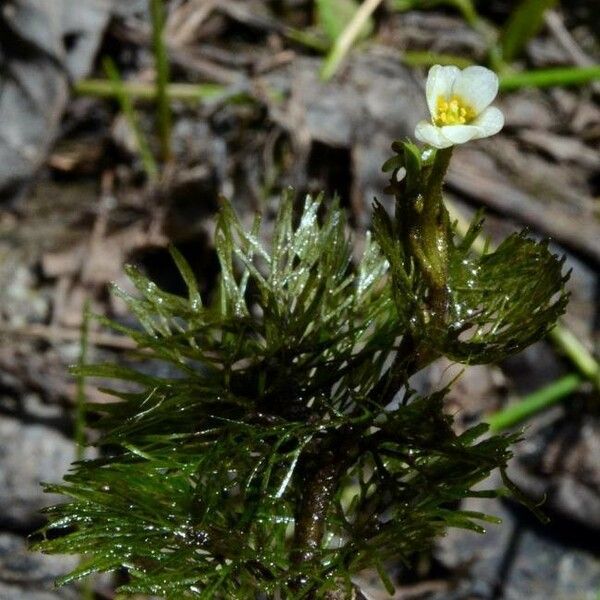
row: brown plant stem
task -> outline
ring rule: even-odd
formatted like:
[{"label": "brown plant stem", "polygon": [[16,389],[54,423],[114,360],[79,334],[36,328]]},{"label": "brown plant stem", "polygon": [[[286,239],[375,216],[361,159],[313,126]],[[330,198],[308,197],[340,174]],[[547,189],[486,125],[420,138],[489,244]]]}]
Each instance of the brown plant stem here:
[{"label": "brown plant stem", "polygon": [[[316,443],[313,454],[304,471],[306,478],[298,509],[291,557],[293,563],[299,567],[306,564],[318,562],[326,524],[327,515],[343,474],[355,458],[357,450],[354,440],[360,438],[356,431],[345,430],[329,436]],[[444,328],[447,306],[448,251],[450,231],[448,213],[443,202],[442,191],[443,181],[451,158],[452,148],[437,150],[424,190],[422,209],[417,216],[414,228],[409,232],[409,240],[429,288],[428,301],[431,321]],[[425,366],[435,357],[412,333],[406,332],[400,344],[394,361],[382,383],[373,390],[373,401],[386,405],[410,376]],[[299,577],[291,586],[299,589],[306,583]],[[309,591],[308,598],[315,597]]]},{"label": "brown plant stem", "polygon": [[323,538],[326,515],[337,486],[344,465],[342,461],[334,459],[324,465],[319,467],[309,478],[300,503],[299,514],[296,525],[294,540],[293,562],[297,564],[313,561],[317,555]]},{"label": "brown plant stem", "polygon": [[[332,501],[339,486],[339,480],[356,457],[357,448],[355,442],[361,435],[347,428],[322,440],[315,448],[314,463],[307,466],[307,477],[297,514],[291,557],[292,562],[299,567],[305,564],[317,563],[325,530],[326,518]],[[301,577],[292,583],[292,587],[299,589],[305,584]],[[315,597],[312,591],[306,597],[310,600]]]}]

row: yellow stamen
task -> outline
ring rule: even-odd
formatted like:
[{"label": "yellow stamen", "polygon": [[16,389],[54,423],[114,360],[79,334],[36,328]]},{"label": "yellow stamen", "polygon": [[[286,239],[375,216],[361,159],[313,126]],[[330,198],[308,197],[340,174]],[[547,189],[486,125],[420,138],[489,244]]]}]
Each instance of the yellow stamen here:
[{"label": "yellow stamen", "polygon": [[436,113],[433,121],[436,126],[464,124],[468,123],[474,119],[476,115],[474,108],[460,96],[455,94],[448,98],[441,96],[437,97],[436,108]]}]

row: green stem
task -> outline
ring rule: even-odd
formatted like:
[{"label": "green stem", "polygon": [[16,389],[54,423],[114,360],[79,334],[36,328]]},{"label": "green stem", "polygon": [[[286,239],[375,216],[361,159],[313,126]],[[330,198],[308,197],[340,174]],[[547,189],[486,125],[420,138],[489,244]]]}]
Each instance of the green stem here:
[{"label": "green stem", "polygon": [[297,564],[314,561],[319,552],[325,530],[325,521],[330,504],[338,485],[343,463],[339,460],[328,463],[318,469],[313,475],[309,477],[305,487],[296,524],[294,539],[293,561]]},{"label": "green stem", "polygon": [[[361,438],[360,432],[347,429],[319,442],[315,448],[316,464],[308,465],[304,475],[302,496],[296,517],[294,536],[291,554],[292,561],[302,572],[302,566],[318,560],[326,528],[326,521],[331,503],[339,486],[340,479],[348,467],[356,457],[357,448],[356,440]],[[292,587],[299,589],[305,585],[300,579],[292,583]],[[316,597],[312,590],[303,597],[312,599]]]},{"label": "green stem", "polygon": [[554,329],[550,331],[549,336],[557,348],[565,354],[577,368],[582,375],[593,383],[596,388],[600,391],[600,366],[594,357],[572,332],[563,325],[557,324]]},{"label": "green stem", "polygon": [[444,204],[442,191],[444,178],[448,168],[452,154],[452,147],[437,151],[434,160],[425,188],[423,202],[423,207],[418,219],[417,225],[411,233],[411,241],[414,251],[421,263],[421,267],[430,287],[430,302],[433,313],[439,318],[443,318],[446,310],[447,290],[449,220],[447,211]]},{"label": "green stem", "polygon": [[537,87],[539,88],[557,86],[565,86],[586,84],[600,79],[600,65],[585,67],[576,67],[558,68],[538,70],[515,73],[509,73],[501,76],[500,81],[500,90],[507,91],[518,89],[525,87]]},{"label": "green stem", "polygon": [[168,96],[167,87],[169,80],[169,66],[167,52],[163,34],[164,26],[164,8],[162,0],[150,0],[150,8],[152,21],[153,37],[153,44],[157,82],[157,124],[161,146],[162,159],[167,162],[171,157],[171,110]]},{"label": "green stem", "polygon": [[490,430],[496,433],[516,426],[538,413],[561,401],[564,397],[572,393],[578,389],[584,380],[579,374],[569,374],[543,388],[532,393],[506,408],[491,415],[487,420],[490,426]]},{"label": "green stem", "polygon": [[[225,97],[229,94],[227,88],[219,84],[200,84],[170,83],[165,90],[170,101],[174,100],[193,103]],[[98,79],[88,79],[75,83],[74,92],[79,95],[110,99],[118,97],[113,81]],[[155,101],[157,94],[157,86],[153,84],[127,81],[121,83],[121,88],[131,100]]]},{"label": "green stem", "polygon": [[337,39],[330,53],[326,58],[321,71],[321,78],[326,81],[333,76],[348,53],[359,35],[364,25],[383,0],[364,0],[345,29]]},{"label": "green stem", "polygon": [[427,219],[437,219],[443,207],[443,200],[442,191],[444,178],[448,168],[452,156],[453,146],[448,148],[437,150],[424,193],[425,199],[423,214]]},{"label": "green stem", "polygon": [[113,97],[117,98],[123,113],[133,133],[147,176],[151,181],[156,180],[158,173],[158,168],[146,139],[139,126],[131,98],[128,94],[127,90],[114,63],[111,59],[107,58],[103,62],[104,69],[110,81],[106,82],[111,86]]}]

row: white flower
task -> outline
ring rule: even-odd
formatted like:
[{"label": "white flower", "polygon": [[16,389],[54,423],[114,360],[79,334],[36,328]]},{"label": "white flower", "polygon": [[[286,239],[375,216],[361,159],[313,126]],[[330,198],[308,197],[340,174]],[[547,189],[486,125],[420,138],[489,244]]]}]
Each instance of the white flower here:
[{"label": "white flower", "polygon": [[493,71],[481,66],[470,66],[461,71],[458,67],[435,65],[429,70],[426,86],[426,96],[432,122],[422,121],[417,124],[415,134],[417,139],[439,149],[496,134],[501,130],[504,124],[503,113],[497,108],[489,106],[498,93],[498,77]]}]

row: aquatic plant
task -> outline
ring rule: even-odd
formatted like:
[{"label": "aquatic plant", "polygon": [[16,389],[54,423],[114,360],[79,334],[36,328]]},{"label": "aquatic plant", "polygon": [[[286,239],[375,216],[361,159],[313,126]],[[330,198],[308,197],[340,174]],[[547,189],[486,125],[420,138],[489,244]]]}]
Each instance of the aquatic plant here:
[{"label": "aquatic plant", "polygon": [[[476,253],[470,249],[483,223],[476,217],[465,237],[457,237],[441,195],[452,147],[422,149],[408,141],[393,143],[394,156],[384,165],[396,203],[393,217],[377,201],[361,258],[355,260],[342,209],[320,198],[295,203],[293,191],[285,193],[270,237],[261,233],[260,216],[248,232],[229,203],[223,200],[214,237],[221,269],[218,293],[211,304],[205,304],[189,264],[174,247],[171,254],[188,290],[187,298],[165,292],[132,266],[127,270],[139,293],[132,295],[116,290],[139,321],[140,328],[110,325],[133,339],[146,356],[170,365],[170,377],[117,364],[76,367],[75,374],[115,379],[129,385],[111,390],[116,402],[87,407],[102,417],[92,425],[100,432],[101,458],[77,462],[63,484],[46,486],[48,491],[65,495],[70,501],[46,510],[49,518],[37,547],[46,552],[83,553],[89,560],[61,580],[63,584],[99,572],[125,568],[129,579],[120,592],[153,594],[170,598],[352,598],[352,577],[367,566],[377,569],[390,592],[394,589],[385,567],[389,560],[409,561],[449,526],[483,531],[481,523],[494,518],[456,508],[464,497],[496,495],[494,490],[472,490],[495,469],[500,469],[508,489],[516,490],[504,473],[516,434],[488,435],[485,423],[458,434],[444,408],[445,388],[423,396],[411,387],[411,377],[441,356],[467,364],[487,363],[509,357],[545,335],[565,308],[563,261],[550,253],[546,242],[533,241],[524,233],[513,234],[493,252]],[[438,111],[454,101],[455,89],[428,84],[429,103]],[[431,111],[445,140],[454,140],[443,127],[454,125]]]}]

